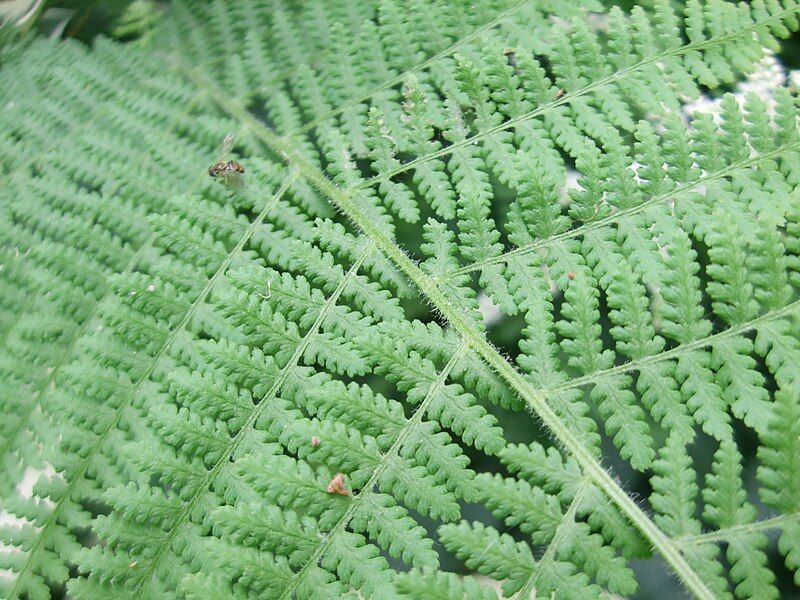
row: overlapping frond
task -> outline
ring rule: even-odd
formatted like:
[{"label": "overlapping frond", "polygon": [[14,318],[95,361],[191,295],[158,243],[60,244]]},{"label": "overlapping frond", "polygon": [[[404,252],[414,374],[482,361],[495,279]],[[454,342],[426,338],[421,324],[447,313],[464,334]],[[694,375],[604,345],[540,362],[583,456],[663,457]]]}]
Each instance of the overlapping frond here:
[{"label": "overlapping frond", "polygon": [[[3,400],[2,484],[4,509],[30,521],[21,528],[4,526],[3,539],[23,551],[3,556],[3,561],[17,576],[7,593],[37,597],[48,594],[45,581],[61,583],[69,576],[61,561],[76,563],[74,532],[87,525],[87,515],[73,503],[86,492],[82,479],[87,468],[98,482],[119,477],[114,456],[94,465],[78,450],[84,442],[61,427],[68,420],[61,410],[64,394],[77,380],[104,399],[119,395],[126,384],[101,368],[82,370],[85,340],[102,338],[101,308],[112,293],[109,276],[135,268],[154,251],[152,229],[147,217],[163,205],[175,185],[187,187],[201,183],[203,154],[197,150],[211,141],[202,134],[191,134],[185,128],[186,119],[203,105],[186,97],[186,84],[173,77],[153,79],[159,64],[143,57],[136,64],[137,70],[121,87],[118,80],[127,60],[123,49],[103,41],[97,43],[105,59],[69,43],[54,53],[52,42],[36,42],[26,52],[53,56],[53,60],[34,61],[37,71],[24,61],[3,66],[9,70],[24,69],[29,76],[10,77],[8,127],[9,134],[34,144],[30,152],[24,147],[10,154],[3,178],[3,240],[9,255],[8,280],[25,292],[7,309],[10,314],[4,333]],[[39,469],[49,463],[78,481],[41,481],[30,501],[14,490],[26,468]],[[78,403],[65,406],[91,432],[99,417]],[[62,463],[54,459],[51,447],[63,435],[71,454]],[[65,76],[64,62],[80,65],[82,75]],[[49,136],[38,139],[34,127],[51,122]],[[59,500],[54,511],[38,498],[51,496]],[[167,106],[174,101],[186,103],[179,111]],[[164,148],[171,148],[181,160],[172,160]],[[53,120],[57,106],[60,118]]]},{"label": "overlapping frond", "polygon": [[[152,84],[154,61],[140,60],[137,71],[120,87],[118,79],[123,67],[123,49],[104,42],[97,43],[106,57],[103,61],[75,44],[64,44],[56,53],[52,42],[32,43],[24,57],[3,66],[8,70],[3,130],[12,146],[3,149],[2,236],[6,257],[4,273],[6,295],[4,304],[3,407],[2,443],[3,469],[0,479],[3,493],[8,494],[19,481],[22,468],[39,466],[36,444],[49,443],[51,425],[32,418],[76,353],[77,340],[91,327],[99,303],[108,291],[106,278],[136,262],[148,244],[150,229],[145,216],[169,196],[168,190],[198,174],[190,169],[192,157],[207,138],[180,135],[174,109],[147,111],[152,102],[187,101],[179,114],[186,119],[198,106],[187,98],[185,83],[170,77]],[[171,162],[162,154],[164,145],[174,147],[184,158]],[[66,64],[80,65],[81,74],[65,75]],[[37,60],[37,56],[53,56],[53,60]],[[131,145],[131,137],[142,141]]]}]

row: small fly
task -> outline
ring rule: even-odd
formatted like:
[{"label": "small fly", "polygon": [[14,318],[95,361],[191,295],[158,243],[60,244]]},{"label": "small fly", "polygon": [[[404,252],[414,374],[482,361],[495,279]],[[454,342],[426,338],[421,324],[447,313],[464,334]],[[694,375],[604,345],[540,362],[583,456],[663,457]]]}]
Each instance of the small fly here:
[{"label": "small fly", "polygon": [[243,184],[242,177],[245,172],[245,168],[237,161],[231,160],[229,161],[220,161],[212,165],[208,169],[208,174],[213,178],[219,178],[222,183],[236,187],[242,187]]}]

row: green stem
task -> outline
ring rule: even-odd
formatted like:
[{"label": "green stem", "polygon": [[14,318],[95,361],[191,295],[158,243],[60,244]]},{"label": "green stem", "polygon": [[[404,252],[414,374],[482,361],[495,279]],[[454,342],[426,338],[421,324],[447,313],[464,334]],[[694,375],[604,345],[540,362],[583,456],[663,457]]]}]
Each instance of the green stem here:
[{"label": "green stem", "polygon": [[781,308],[773,310],[751,320],[743,322],[710,336],[679,345],[672,349],[656,354],[631,360],[620,365],[591,373],[581,377],[573,379],[561,385],[543,390],[546,394],[554,394],[586,385],[613,375],[625,373],[641,369],[646,366],[681,357],[694,351],[711,346],[726,339],[747,333],[761,325],[790,315],[796,311],[800,310],[800,300],[797,300]]},{"label": "green stem", "polygon": [[[331,294],[312,325],[296,348],[294,352],[258,405],[254,406],[246,421],[205,477],[203,483],[197,487],[197,491],[189,498],[166,536],[150,559],[148,566],[137,587],[129,597],[133,600],[146,597],[146,585],[152,582],[153,576],[165,555],[194,510],[197,503],[213,483],[225,465],[230,463],[231,457],[258,421],[261,415],[268,407],[297,365],[314,337],[318,333],[331,310],[372,250],[371,246],[367,245]],[[262,213],[259,220],[253,223],[253,232],[272,206],[268,205]]]},{"label": "green stem", "polygon": [[467,351],[467,347],[462,345],[457,349],[429,389],[425,397],[409,419],[405,423],[392,445],[382,456],[379,463],[375,467],[369,479],[360,492],[352,501],[345,512],[331,529],[326,532],[324,541],[317,548],[312,556],[295,575],[292,583],[284,592],[279,600],[290,600],[293,596],[311,566],[317,565],[328,549],[336,543],[337,535],[345,529],[365,499],[371,495],[381,476],[398,455],[403,445],[415,428],[421,421],[428,407],[435,397],[437,392],[443,387],[451,371]]},{"label": "green stem", "polygon": [[728,540],[732,537],[739,534],[747,534],[775,529],[780,529],[787,525],[800,521],[800,513],[793,513],[776,516],[772,518],[745,524],[737,525],[706,533],[678,538],[676,542],[683,545],[698,545],[708,543],[715,543],[724,542]]},{"label": "green stem", "polygon": [[732,164],[710,175],[703,175],[688,184],[653,197],[639,204],[594,221],[587,222],[582,225],[510,250],[502,254],[476,261],[442,275],[438,278],[443,281],[479,270],[490,265],[504,263],[517,256],[522,256],[543,248],[548,248],[568,239],[572,239],[614,224],[634,215],[644,212],[649,208],[663,203],[680,195],[695,191],[708,184],[731,176],[735,173],[756,166],[765,161],[775,159],[787,153],[800,150],[800,143],[792,143]]},{"label": "green stem", "polygon": [[564,448],[575,457],[582,469],[657,549],[695,597],[705,600],[713,600],[713,594],[681,554],[674,541],[665,535],[615,481],[595,457],[560,419],[543,393],[532,386],[486,339],[483,333],[475,329],[469,320],[446,295],[433,279],[427,274],[361,210],[350,193],[339,188],[318,169],[295,149],[293,144],[270,129],[237,102],[232,102],[222,90],[199,73],[187,69],[186,74],[200,87],[225,111],[242,122],[265,144],[297,169],[304,178],[322,193],[418,288],[421,294],[450,324],[468,346],[479,354],[525,401],[530,409],[545,425]]},{"label": "green stem", "polygon": [[562,541],[565,534],[565,530],[574,524],[577,511],[589,486],[592,485],[590,481],[584,479],[579,486],[566,512],[557,527],[553,537],[531,575],[521,589],[515,596],[515,600],[522,600],[529,598],[539,574],[544,566],[554,559],[559,546]]}]

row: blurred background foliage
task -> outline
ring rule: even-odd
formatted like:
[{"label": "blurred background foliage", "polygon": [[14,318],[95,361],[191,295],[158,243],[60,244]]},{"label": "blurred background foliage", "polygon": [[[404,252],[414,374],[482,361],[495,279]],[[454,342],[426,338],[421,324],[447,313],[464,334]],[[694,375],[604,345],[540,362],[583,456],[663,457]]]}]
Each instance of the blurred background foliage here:
[{"label": "blurred background foliage", "polygon": [[[52,37],[70,37],[89,42],[96,36],[101,35],[129,42],[147,36],[169,4],[171,0],[0,0],[0,40],[30,32]],[[797,39],[793,38],[788,41],[782,57],[787,68],[797,68],[800,64],[800,46]],[[604,5],[617,5],[628,11],[636,5],[646,8],[652,4],[652,0],[637,2],[630,0],[600,0]],[[672,4],[679,9],[686,3],[682,0],[672,0]],[[303,0],[282,0],[291,4]]]},{"label": "blurred background foliage", "polygon": [[49,37],[71,37],[90,42],[96,35],[103,35],[126,41],[138,38],[151,30],[168,3],[149,0],[1,0],[0,4],[0,19],[6,29],[14,28],[18,34],[33,31]]},{"label": "blurred background foliage", "polygon": [[[129,42],[145,36],[154,26],[169,4],[171,0],[0,0],[0,44],[6,39],[30,32],[52,37],[71,37],[90,42],[95,36],[102,35]],[[797,68],[800,64],[800,46],[797,39],[793,38],[788,41],[782,57],[787,68]],[[600,0],[604,5],[617,5],[627,10],[637,5],[647,8],[653,0],[638,2],[631,0]],[[671,0],[676,9],[685,4],[684,0]],[[303,0],[283,0],[288,3],[299,2]]]},{"label": "blurred background foliage", "polygon": [[[56,37],[72,37],[88,41],[99,34],[124,40],[134,39],[146,33],[155,23],[170,1],[167,0],[0,0],[0,21],[26,31],[33,29],[44,35]],[[618,5],[626,10],[636,5],[646,7],[653,2],[648,0],[642,2],[601,0],[605,5]],[[685,3],[681,1],[672,1],[677,7]],[[288,3],[297,2],[301,4],[302,0],[289,0]]]}]

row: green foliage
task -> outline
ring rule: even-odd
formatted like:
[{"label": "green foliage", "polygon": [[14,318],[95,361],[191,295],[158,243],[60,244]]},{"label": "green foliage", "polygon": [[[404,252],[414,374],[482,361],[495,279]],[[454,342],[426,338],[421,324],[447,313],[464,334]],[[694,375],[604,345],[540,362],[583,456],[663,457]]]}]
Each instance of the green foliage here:
[{"label": "green foliage", "polygon": [[[398,598],[595,597],[653,592],[637,560],[658,557],[697,598],[778,598],[800,586],[800,339],[797,335],[800,275],[798,98],[786,87],[769,97],[722,95],[799,27],[800,4],[784,2],[689,1],[680,13],[664,0],[624,11],[591,1],[488,1],[184,2],[172,4],[156,22],[152,3],[134,2],[118,27],[122,38],[149,32],[130,46],[98,38],[91,50],[71,41],[28,39],[0,49],[4,110],[0,117],[0,249],[0,381],[0,500],[11,521],[0,530],[3,597],[12,598]],[[703,89],[720,96],[718,115],[682,111]],[[208,164],[235,159],[247,169],[243,176],[208,177]],[[38,476],[31,492],[21,483]]]}]

